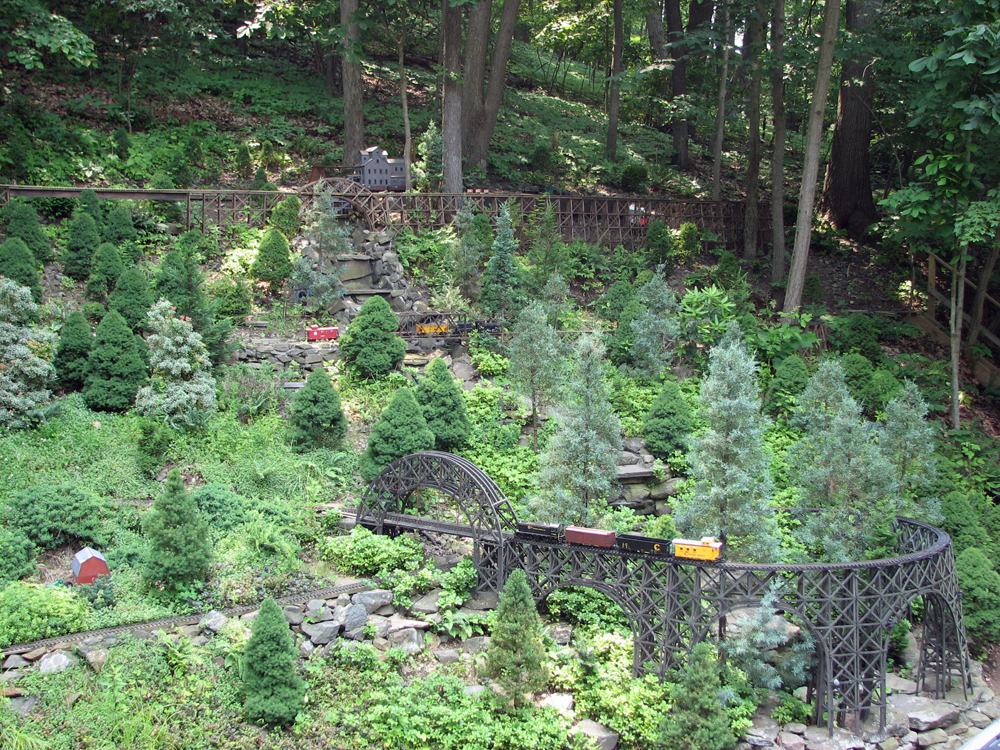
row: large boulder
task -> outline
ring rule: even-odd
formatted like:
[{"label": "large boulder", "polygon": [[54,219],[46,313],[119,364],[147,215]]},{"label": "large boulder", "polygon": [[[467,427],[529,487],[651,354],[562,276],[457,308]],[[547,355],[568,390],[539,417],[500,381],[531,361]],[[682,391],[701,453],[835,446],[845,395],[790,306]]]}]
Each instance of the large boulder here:
[{"label": "large boulder", "polygon": [[42,657],[39,663],[39,672],[43,674],[52,674],[59,673],[76,665],[80,660],[67,651],[58,650],[60,651],[54,651]]},{"label": "large boulder", "polygon": [[384,606],[392,604],[393,600],[393,592],[386,590],[375,589],[370,591],[355,593],[351,599],[352,603],[363,606],[368,614],[375,612]]},{"label": "large boulder", "polygon": [[578,734],[590,740],[595,746],[601,750],[614,750],[618,745],[619,735],[608,728],[587,718],[575,726],[571,731],[572,736]]},{"label": "large boulder", "polygon": [[423,650],[424,645],[422,633],[414,628],[408,628],[390,633],[388,640],[393,647],[400,648],[407,653],[412,655],[418,653]]}]

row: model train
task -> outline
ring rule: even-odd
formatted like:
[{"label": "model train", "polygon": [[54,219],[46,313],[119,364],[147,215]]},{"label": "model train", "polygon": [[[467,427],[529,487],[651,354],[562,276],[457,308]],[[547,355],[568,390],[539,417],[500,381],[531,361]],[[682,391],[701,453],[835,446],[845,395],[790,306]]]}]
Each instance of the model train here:
[{"label": "model train", "polygon": [[570,544],[592,546],[602,548],[615,548],[636,553],[704,561],[719,561],[723,544],[712,537],[703,537],[699,540],[674,539],[672,540],[660,539],[630,534],[618,534],[613,531],[557,524],[518,522],[515,536],[518,537]]}]

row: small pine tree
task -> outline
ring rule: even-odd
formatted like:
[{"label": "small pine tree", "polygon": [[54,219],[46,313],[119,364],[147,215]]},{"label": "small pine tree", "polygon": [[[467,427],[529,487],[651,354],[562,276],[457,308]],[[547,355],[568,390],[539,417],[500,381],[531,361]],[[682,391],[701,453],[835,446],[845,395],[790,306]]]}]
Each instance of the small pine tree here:
[{"label": "small pine tree", "polygon": [[981,522],[983,515],[973,504],[966,493],[959,490],[955,490],[945,495],[941,503],[941,512],[944,517],[942,528],[951,535],[954,549],[956,555],[960,554],[970,547],[976,547],[982,549],[990,549],[990,540],[986,531]]},{"label": "small pine tree", "polygon": [[574,352],[575,371],[567,382],[565,407],[559,417],[557,430],[541,457],[538,480],[539,494],[529,501],[531,515],[541,521],[585,525],[602,515],[604,509],[602,500],[610,491],[617,476],[617,454],[621,447],[620,423],[611,406],[608,385],[604,379],[604,346],[593,336],[582,336]]},{"label": "small pine tree", "polygon": [[205,287],[206,276],[199,266],[199,252],[200,242],[184,242],[166,255],[161,263],[155,282],[156,293],[170,301],[176,309],[178,316],[189,318],[195,331],[200,334],[214,365],[222,364],[229,355],[228,340],[232,330],[231,322],[217,315],[219,302],[208,296]]},{"label": "small pine tree", "polygon": [[632,284],[627,280],[619,279],[609,287],[602,298],[600,305],[601,313],[606,320],[617,322],[626,305],[636,297],[636,292]]},{"label": "small pine tree", "polygon": [[36,303],[41,300],[42,292],[41,281],[38,271],[38,264],[29,247],[24,241],[16,237],[11,237],[0,245],[0,276],[11,279],[31,291],[32,297]]},{"label": "small pine tree", "polygon": [[31,205],[18,201],[12,201],[0,211],[0,219],[5,225],[6,238],[19,238],[28,246],[36,260],[40,263],[49,263],[52,259],[51,243],[41,228],[37,211]]},{"label": "small pine tree", "polygon": [[59,386],[66,392],[79,391],[84,387],[88,358],[93,345],[93,335],[90,325],[82,312],[76,311],[69,316],[60,333],[59,342],[53,360],[53,365],[57,373]]},{"label": "small pine tree", "polygon": [[644,310],[644,304],[636,296],[627,300],[626,304],[619,314],[617,326],[608,345],[609,356],[612,362],[617,365],[626,365],[631,362],[631,353],[636,333],[632,326],[632,322],[640,317]]},{"label": "small pine tree", "polygon": [[118,202],[110,209],[102,234],[104,241],[109,242],[119,248],[129,242],[136,242],[138,234],[135,228],[133,215],[125,206]]},{"label": "small pine tree", "polygon": [[208,525],[199,512],[196,503],[187,492],[178,469],[173,469],[168,476],[165,491],[154,503],[142,526],[149,541],[149,547],[143,570],[143,578],[147,583],[161,587],[170,594],[207,576],[212,554]]},{"label": "small pine tree", "polygon": [[524,296],[521,286],[521,279],[517,261],[514,254],[517,249],[517,242],[514,237],[509,205],[505,203],[500,212],[497,221],[497,232],[492,248],[492,254],[482,278],[482,287],[479,301],[484,313],[489,316],[502,320],[510,320],[524,303]]},{"label": "small pine tree", "polygon": [[551,202],[547,200],[540,202],[531,215],[526,232],[528,248],[527,257],[531,270],[530,277],[533,290],[537,293],[542,289],[546,281],[551,275],[563,272],[569,260],[568,246],[563,242],[561,233],[558,229],[556,215]]},{"label": "small pine tree", "polygon": [[722,341],[710,351],[709,374],[702,384],[700,398],[703,415],[708,424],[707,431],[693,440],[689,457],[695,482],[693,495],[678,508],[675,518],[682,532],[693,537],[714,536],[725,544],[727,556],[736,561],[771,562],[776,561],[778,549],[778,531],[773,512],[769,506],[773,492],[770,458],[764,447],[764,437],[770,421],[760,413],[761,405],[757,390],[757,363],[745,345],[739,325],[731,322]]},{"label": "small pine tree", "polygon": [[655,457],[665,460],[674,452],[685,450],[686,440],[692,429],[692,417],[690,408],[682,396],[679,385],[673,381],[665,381],[644,420],[643,433],[647,450]]},{"label": "small pine tree", "polygon": [[99,234],[103,231],[104,219],[103,202],[97,195],[93,189],[88,188],[81,191],[78,210],[89,215],[94,221]]},{"label": "small pine tree", "polygon": [[268,219],[268,224],[282,232],[287,239],[291,240],[299,234],[301,227],[300,213],[301,207],[301,200],[295,196],[289,196],[278,203],[272,211]]},{"label": "small pine tree", "polygon": [[92,260],[92,269],[87,282],[87,293],[90,298],[101,302],[105,302],[114,289],[125,268],[117,247],[109,242],[104,242],[97,249]]},{"label": "small pine tree", "polygon": [[993,564],[983,551],[974,547],[970,547],[960,554],[956,560],[956,573],[963,597],[962,604],[965,626],[969,635],[983,646],[990,643],[996,643],[1000,636],[1000,576],[995,569]]},{"label": "small pine tree", "polygon": [[262,164],[254,174],[251,186],[251,190],[263,190],[267,189],[268,182],[266,170]]},{"label": "small pine tree", "polygon": [[38,309],[29,289],[10,279],[0,277],[0,431],[27,427],[33,421],[33,413],[51,398],[50,388],[55,378],[55,371],[51,364],[38,353],[38,344],[49,344],[49,337],[43,332],[31,329],[31,324],[35,321]]},{"label": "small pine tree", "polygon": [[69,235],[65,252],[63,257],[64,273],[68,276],[78,281],[84,281],[90,276],[92,257],[100,242],[100,233],[96,223],[90,214],[79,209],[70,221],[69,226]]},{"label": "small pine tree", "polygon": [[114,289],[108,300],[108,308],[119,313],[124,319],[131,330],[140,331],[144,329],[147,313],[152,305],[146,277],[138,268],[130,267],[119,276]]},{"label": "small pine tree", "polygon": [[334,388],[326,371],[322,368],[316,368],[309,376],[304,387],[296,393],[289,410],[289,441],[298,451],[303,452],[321,447],[327,447],[339,450],[348,428],[348,421],[343,412],[339,392]]},{"label": "small pine tree", "polygon": [[275,228],[270,228],[264,235],[260,243],[257,256],[251,267],[251,274],[255,279],[269,283],[272,293],[276,292],[292,272],[292,266],[288,241],[283,233]]},{"label": "small pine tree", "polygon": [[654,220],[649,223],[645,244],[650,263],[655,266],[663,265],[667,271],[673,271],[675,256],[674,240],[670,230],[663,221]]},{"label": "small pine tree", "polygon": [[112,137],[115,152],[119,159],[124,162],[128,159],[132,145],[128,132],[124,127],[119,127],[113,132]]},{"label": "small pine tree", "polygon": [[693,262],[702,253],[702,245],[701,234],[696,224],[689,222],[685,222],[679,229],[674,253],[678,263],[685,264]]},{"label": "small pine tree", "polygon": [[414,395],[421,408],[428,427],[435,436],[435,443],[438,450],[451,451],[463,445],[467,440],[471,431],[471,425],[466,410],[464,399],[444,360],[436,357],[426,367],[424,376],[414,390]]},{"label": "small pine tree", "polygon": [[267,724],[290,725],[304,706],[305,683],[295,672],[296,649],[285,614],[272,597],[263,602],[251,627],[251,635],[244,649],[243,658],[244,685],[247,698],[244,708],[247,716],[251,721]]},{"label": "small pine tree", "polygon": [[368,299],[362,306],[357,316],[351,322],[340,341],[340,349],[345,361],[364,375],[372,377],[378,376],[391,370],[404,358],[406,349],[405,342],[396,335],[399,325],[398,320],[387,302],[378,295]]},{"label": "small pine tree", "polygon": [[253,172],[253,162],[251,152],[249,146],[245,144],[242,144],[237,148],[235,160],[235,168],[238,175],[245,179],[249,178]]},{"label": "small pine tree", "polygon": [[882,453],[896,470],[896,476],[910,499],[920,499],[927,493],[938,475],[935,449],[937,442],[935,438],[936,426],[926,420],[928,405],[916,384],[907,380],[899,392],[886,406],[884,417],[880,423],[881,430],[878,441]]},{"label": "small pine tree", "polygon": [[661,266],[651,279],[642,286],[638,293],[638,300],[642,306],[640,312],[628,323],[633,335],[629,355],[635,372],[646,377],[658,378],[673,364],[677,343],[680,338],[679,307],[675,293],[670,289]]},{"label": "small pine tree", "polygon": [[501,592],[483,673],[501,687],[505,696],[517,707],[526,705],[526,694],[536,693],[546,684],[548,677],[545,661],[546,655],[542,639],[542,625],[528,583],[525,571],[516,568],[508,577]]},{"label": "small pine tree", "polygon": [[493,242],[493,234],[489,219],[485,214],[473,214],[468,207],[464,207],[456,213],[453,225],[459,240],[449,245],[450,254],[443,266],[447,269],[449,283],[458,287],[464,298],[471,300],[478,300],[482,263]]},{"label": "small pine tree", "polygon": [[787,415],[793,408],[799,395],[805,388],[809,379],[809,371],[808,366],[804,359],[796,355],[789,355],[779,364],[769,385],[765,401],[769,412],[773,415]]},{"label": "small pine tree", "polygon": [[735,746],[736,740],[731,731],[729,717],[719,696],[721,685],[717,664],[717,657],[711,644],[707,642],[702,642],[694,646],[689,665],[680,676],[673,691],[673,708],[666,716],[661,727],[659,743],[664,748],[685,748],[689,750],[727,750]]},{"label": "small pine tree", "polygon": [[364,481],[371,482],[388,465],[397,459],[410,454],[433,449],[435,444],[435,434],[428,428],[421,409],[410,388],[400,388],[396,392],[373,429],[369,439],[367,448],[360,461],[359,471]]},{"label": "small pine tree", "polygon": [[147,370],[133,334],[123,317],[112,309],[103,319],[96,330],[93,346],[88,358],[83,396],[84,401],[89,408],[100,411],[124,411],[133,405],[138,389],[146,382]]},{"label": "small pine tree", "polygon": [[562,344],[556,331],[548,322],[545,310],[539,302],[533,302],[519,316],[509,350],[510,356],[509,376],[515,389],[531,399],[532,409],[531,415],[534,450],[538,451],[538,417],[543,405],[550,403],[563,380],[563,357]]},{"label": "small pine tree", "polygon": [[419,139],[416,147],[417,155],[421,157],[413,167],[418,176],[417,183],[417,189],[423,192],[435,192],[440,190],[443,179],[443,145],[442,136],[435,122],[432,120],[424,134]]}]

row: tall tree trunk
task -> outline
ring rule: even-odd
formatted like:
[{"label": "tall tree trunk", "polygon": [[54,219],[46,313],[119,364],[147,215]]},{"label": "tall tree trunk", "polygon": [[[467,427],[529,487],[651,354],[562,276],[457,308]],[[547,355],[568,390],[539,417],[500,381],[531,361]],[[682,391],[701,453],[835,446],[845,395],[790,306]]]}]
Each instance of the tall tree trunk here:
[{"label": "tall tree trunk", "polygon": [[607,158],[614,163],[618,160],[617,145],[619,110],[619,94],[620,84],[618,77],[621,72],[621,68],[623,49],[623,0],[613,0],[613,43],[611,76],[608,107],[609,124],[607,137],[606,150]]},{"label": "tall tree trunk", "polygon": [[484,109],[484,92],[491,22],[492,4],[491,0],[480,0],[473,7],[468,20],[465,44],[462,89],[463,148],[466,158],[470,157],[474,143],[475,133],[483,127]]},{"label": "tall tree trunk", "polygon": [[444,82],[443,87],[443,117],[442,132],[444,187],[446,193],[459,194],[463,192],[462,169],[462,93],[461,72],[462,12],[460,7],[452,7],[449,0],[442,0],[442,26]]},{"label": "tall tree trunk", "polygon": [[[821,211],[836,228],[846,230],[854,236],[860,236],[878,217],[870,179],[871,168],[869,155],[872,124],[872,112],[875,88],[870,56],[862,55],[842,63],[842,77],[839,93],[838,111],[826,175],[821,207]],[[874,16],[881,7],[883,0],[846,0],[846,26],[848,30],[863,31],[871,25]]]},{"label": "tall tree trunk", "polygon": [[972,348],[978,341],[981,329],[985,302],[989,283],[994,271],[1000,250],[1000,229],[998,229],[992,246],[980,274],[973,303],[970,325],[966,345],[967,356],[972,357]]},{"label": "tall tree trunk", "polygon": [[521,0],[504,0],[490,67],[489,81],[487,87],[482,124],[474,134],[473,145],[468,158],[470,165],[477,166],[485,164],[495,126],[503,99],[505,87],[505,78]]},{"label": "tall tree trunk", "polygon": [[712,200],[719,200],[721,195],[721,167],[725,130],[725,121],[731,38],[730,8],[728,0],[723,5],[722,11],[723,41],[722,61],[719,79],[719,86],[715,136],[712,145]]},{"label": "tall tree trunk", "polygon": [[953,261],[952,268],[951,309],[950,314],[951,386],[951,409],[952,429],[957,430],[961,428],[960,415],[960,381],[959,377],[961,342],[962,317],[964,306],[965,277],[966,273],[968,247],[963,245],[959,249],[959,258]]},{"label": "tall tree trunk", "polygon": [[696,31],[710,23],[714,12],[716,0],[691,0],[688,17],[687,32],[691,33]]},{"label": "tall tree trunk", "polygon": [[[669,54],[666,47],[666,34],[661,9],[646,14],[647,30],[653,59],[659,61],[668,60]],[[668,77],[664,71],[659,71],[657,90],[661,96],[666,96],[668,92]]]},{"label": "tall tree trunk", "polygon": [[785,273],[784,202],[784,161],[787,123],[786,118],[783,73],[784,75],[785,0],[775,0],[771,32],[771,39],[773,67],[772,78],[773,128],[772,179],[771,213],[772,227],[772,248],[771,285],[779,284],[783,281]]},{"label": "tall tree trunk", "polygon": [[762,49],[764,42],[764,19],[765,11],[763,0],[757,0],[752,9],[752,16],[748,25],[748,41],[746,49],[752,57],[749,62],[751,69],[751,81],[748,120],[748,144],[745,211],[744,216],[744,236],[743,259],[753,260],[757,256],[759,217],[759,204],[758,206],[761,131],[760,122],[762,71]]},{"label": "tall tree trunk", "polygon": [[401,9],[402,13],[400,34],[397,40],[397,46],[401,103],[404,128],[404,149],[403,153],[405,176],[405,191],[409,193],[413,191],[411,161],[412,138],[410,120],[408,110],[408,83],[405,65],[405,44],[407,36],[407,13],[405,3]]},{"label": "tall tree trunk", "polygon": [[840,13],[840,0],[826,0],[825,4],[816,80],[812,96],[805,146],[805,153],[794,244],[788,283],[783,310],[787,314],[792,314],[800,308],[811,237],[811,226],[819,167],[824,115],[832,70],[833,56]]},{"label": "tall tree trunk", "polygon": [[[673,100],[686,94],[686,73],[688,48],[683,44],[684,30],[679,0],[665,0],[664,5],[668,35],[671,46],[671,55],[674,61],[671,77],[671,96]],[[689,127],[686,119],[674,119],[671,129],[675,153],[674,160],[678,167],[685,169],[690,166],[689,139]]]},{"label": "tall tree trunk", "polygon": [[360,28],[356,17],[358,10],[358,0],[341,0],[341,23],[346,29],[342,59],[344,102],[344,143],[343,166],[348,167],[357,167],[360,152],[364,147],[363,81],[361,65],[358,56],[358,42],[360,35]]}]

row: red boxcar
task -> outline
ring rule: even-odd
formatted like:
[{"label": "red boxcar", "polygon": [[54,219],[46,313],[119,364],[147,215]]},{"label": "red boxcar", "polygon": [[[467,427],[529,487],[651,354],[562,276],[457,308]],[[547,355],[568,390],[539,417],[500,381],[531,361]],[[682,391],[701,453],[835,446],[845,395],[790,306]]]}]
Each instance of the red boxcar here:
[{"label": "red boxcar", "polygon": [[565,530],[565,538],[567,543],[574,544],[580,544],[608,548],[614,547],[616,536],[614,531],[601,530],[582,527],[568,526]]},{"label": "red boxcar", "polygon": [[312,325],[307,330],[308,340],[323,340],[338,339],[338,329],[336,326],[326,327],[321,327],[317,325]]}]

